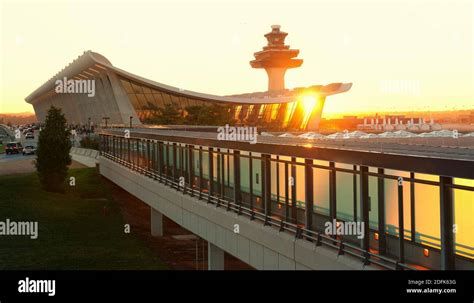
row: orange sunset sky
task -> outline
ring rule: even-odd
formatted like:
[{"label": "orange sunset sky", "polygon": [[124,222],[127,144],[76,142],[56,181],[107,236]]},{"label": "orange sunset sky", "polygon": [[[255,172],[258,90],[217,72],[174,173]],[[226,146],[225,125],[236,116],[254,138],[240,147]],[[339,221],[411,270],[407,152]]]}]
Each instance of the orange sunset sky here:
[{"label": "orange sunset sky", "polygon": [[286,78],[287,88],[335,82],[354,82],[353,88],[347,93],[328,98],[323,116],[371,111],[474,109],[473,58],[473,2],[466,0],[429,1],[425,0],[326,0],[322,1],[278,0],[208,1],[201,0],[153,1],[1,1],[0,113],[32,112],[33,108],[24,101],[25,97],[83,52],[90,49],[106,56],[115,66],[155,81],[200,92],[223,95],[267,90],[267,77],[264,71],[252,69],[249,64],[254,52],[261,50],[266,41],[263,35],[270,31],[271,24],[281,24],[282,30],[289,33],[286,43],[300,50],[299,58],[304,60],[302,67],[288,71]]}]

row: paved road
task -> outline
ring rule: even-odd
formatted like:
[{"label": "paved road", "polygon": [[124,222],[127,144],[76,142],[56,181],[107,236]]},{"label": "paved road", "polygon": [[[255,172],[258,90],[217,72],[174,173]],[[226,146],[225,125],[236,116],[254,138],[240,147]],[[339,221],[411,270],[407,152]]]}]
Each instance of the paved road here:
[{"label": "paved road", "polygon": [[34,159],[35,157],[35,155],[27,155],[23,156],[22,154],[15,154],[7,155],[4,153],[2,154],[0,154],[0,165],[4,163],[14,163],[20,161],[22,161],[29,158]]},{"label": "paved road", "polygon": [[[14,154],[6,155],[6,153],[2,153],[4,154],[0,154],[0,163],[11,162],[13,162],[21,160],[25,157],[30,157],[33,155],[24,156],[21,154]],[[38,131],[34,131],[34,139],[27,139],[26,140],[25,135],[22,134],[20,139],[16,141],[21,143],[23,147],[28,146],[34,146],[36,149],[39,133]],[[6,144],[10,141],[4,141],[3,144],[4,148],[6,148]]]},{"label": "paved road", "polygon": [[[21,153],[17,154],[8,154],[4,153],[0,155],[0,175],[6,175],[20,173],[26,173],[31,172],[35,170],[34,163],[35,158],[36,160],[36,155],[22,155]],[[34,131],[35,139],[26,139],[24,135],[22,134],[21,138],[16,141],[21,143],[23,147],[31,145],[37,147],[38,131]],[[6,147],[6,142],[4,142],[4,147]]]}]

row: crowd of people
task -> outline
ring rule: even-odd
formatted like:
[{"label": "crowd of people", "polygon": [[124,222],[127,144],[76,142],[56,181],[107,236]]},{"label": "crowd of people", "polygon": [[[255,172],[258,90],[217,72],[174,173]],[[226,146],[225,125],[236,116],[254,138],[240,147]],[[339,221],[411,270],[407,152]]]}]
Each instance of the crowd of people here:
[{"label": "crowd of people", "polygon": [[69,124],[68,128],[71,132],[71,134],[76,135],[82,136],[87,135],[94,134],[95,132],[95,127],[92,123],[90,126],[91,127],[81,124]]}]

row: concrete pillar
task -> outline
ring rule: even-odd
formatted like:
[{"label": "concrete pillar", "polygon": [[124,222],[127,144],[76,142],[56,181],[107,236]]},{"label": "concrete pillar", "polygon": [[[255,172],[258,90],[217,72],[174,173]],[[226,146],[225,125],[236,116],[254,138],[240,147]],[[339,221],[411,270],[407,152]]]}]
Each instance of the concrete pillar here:
[{"label": "concrete pillar", "polygon": [[208,270],[224,270],[224,251],[218,247],[209,242],[208,243]]},{"label": "concrete pillar", "polygon": [[277,90],[281,90],[285,89],[285,79],[284,81],[286,70],[288,69],[283,67],[284,68],[266,68],[266,70],[268,77],[268,91]]},{"label": "concrete pillar", "polygon": [[163,223],[163,215],[158,211],[152,208],[150,208],[150,220],[151,232],[152,236],[163,236],[164,232]]}]

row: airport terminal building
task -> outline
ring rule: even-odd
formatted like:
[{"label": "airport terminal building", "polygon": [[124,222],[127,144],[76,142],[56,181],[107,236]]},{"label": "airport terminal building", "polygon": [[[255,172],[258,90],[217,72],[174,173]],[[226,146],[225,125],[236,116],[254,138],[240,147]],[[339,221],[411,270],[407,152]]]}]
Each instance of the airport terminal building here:
[{"label": "airport terminal building", "polygon": [[273,125],[280,129],[297,130],[314,130],[318,128],[326,96],[348,91],[351,87],[352,83],[335,83],[323,86],[319,85],[285,90],[284,76],[287,69],[299,67],[303,60],[295,58],[299,51],[291,49],[283,43],[287,33],[280,31],[280,26],[272,26],[272,31],[265,35],[269,43],[260,51],[255,53],[255,59],[249,63],[254,68],[264,68],[269,76],[268,91],[228,96],[219,96],[191,91],[159,83],[133,74],[116,67],[104,56],[95,52],[87,51],[55,75],[26,98],[27,102],[33,105],[38,120],[43,123],[48,109],[53,105],[62,109],[69,123],[74,124],[100,124],[107,120],[110,125],[127,125],[140,126],[163,113],[164,108],[170,105],[184,118],[188,113],[187,109],[192,106],[224,106],[229,115],[236,124],[247,125]]}]

